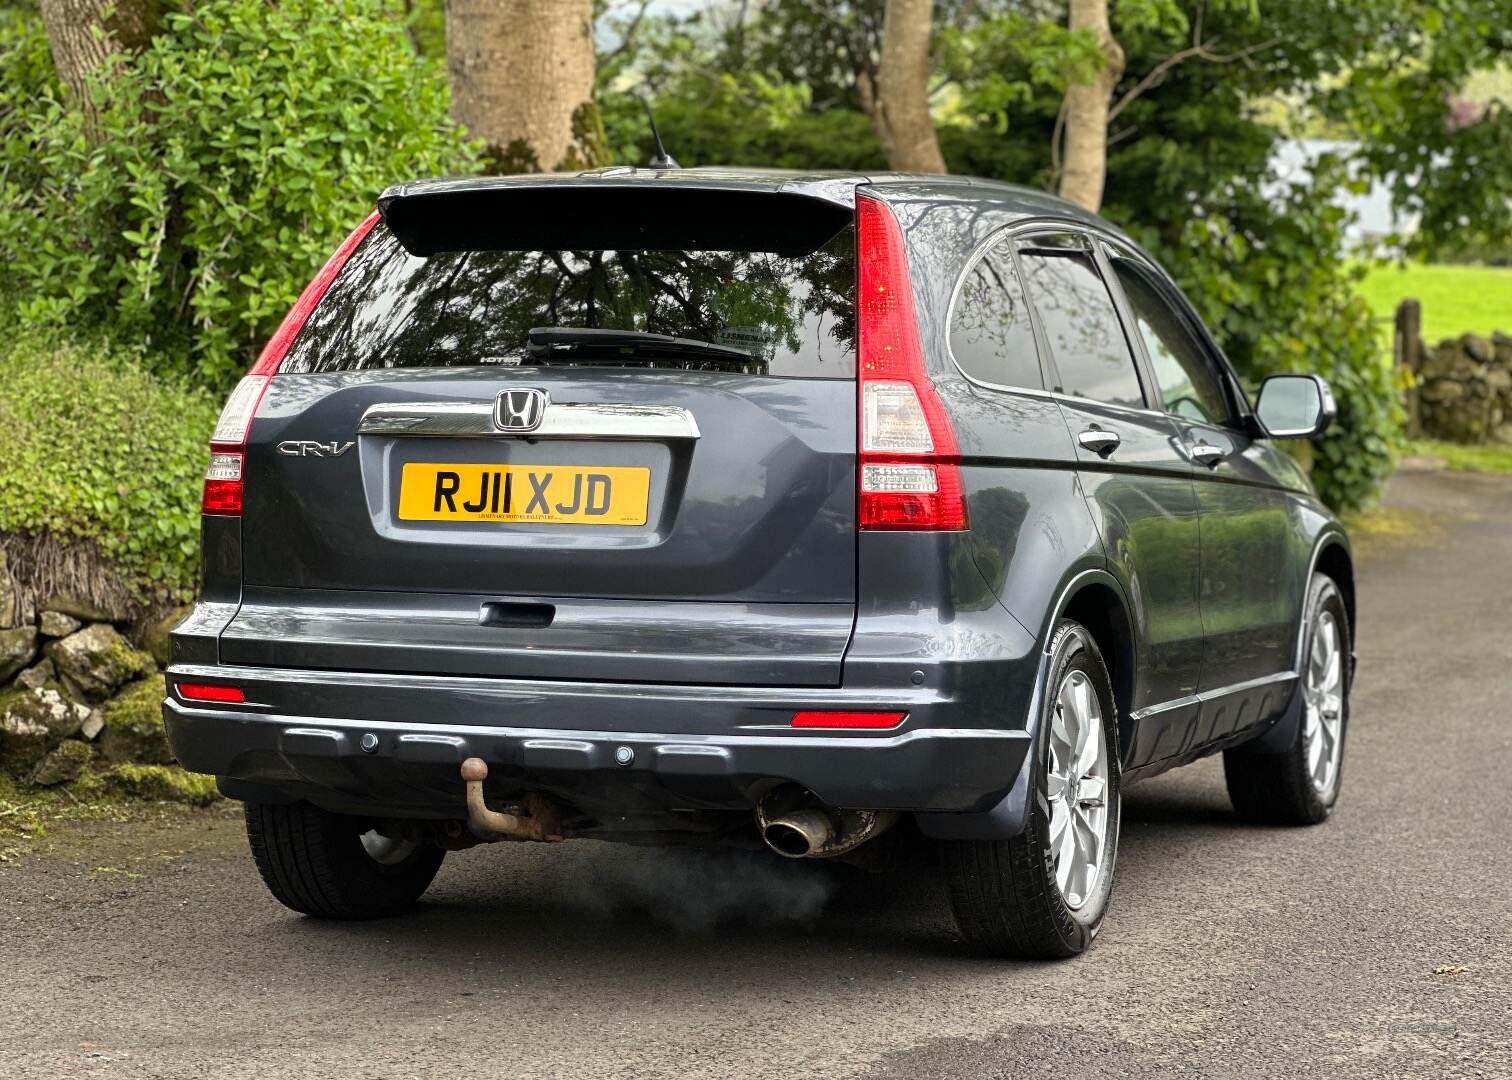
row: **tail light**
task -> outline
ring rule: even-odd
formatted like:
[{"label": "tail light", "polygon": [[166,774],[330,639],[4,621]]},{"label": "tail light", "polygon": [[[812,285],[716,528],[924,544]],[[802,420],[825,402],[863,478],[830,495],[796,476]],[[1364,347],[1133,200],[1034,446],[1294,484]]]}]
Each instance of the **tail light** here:
[{"label": "tail light", "polygon": [[351,255],[380,218],[375,210],[347,237],[301,294],[246,375],[231,392],[210,439],[210,461],[206,472],[202,497],[202,514],[241,516],[243,503],[243,477],[247,433],[270,379],[279,369],[293,341]]},{"label": "tail light", "polygon": [[902,232],[888,206],[873,198],[857,197],[858,262],[858,348],[860,423],[858,520],[862,530],[958,531],[968,527],[957,444],[943,405],[925,369]]}]

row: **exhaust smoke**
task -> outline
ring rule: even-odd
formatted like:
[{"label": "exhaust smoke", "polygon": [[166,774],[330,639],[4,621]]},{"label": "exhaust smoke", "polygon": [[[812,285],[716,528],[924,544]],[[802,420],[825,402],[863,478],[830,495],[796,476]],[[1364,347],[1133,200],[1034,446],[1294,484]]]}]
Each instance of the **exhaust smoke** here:
[{"label": "exhaust smoke", "polygon": [[637,912],[681,931],[703,932],[727,925],[767,926],[811,922],[819,917],[837,888],[833,870],[818,863],[772,859],[771,854],[724,850],[632,847],[585,842],[584,853],[592,852],[575,881],[573,904],[605,917]]}]

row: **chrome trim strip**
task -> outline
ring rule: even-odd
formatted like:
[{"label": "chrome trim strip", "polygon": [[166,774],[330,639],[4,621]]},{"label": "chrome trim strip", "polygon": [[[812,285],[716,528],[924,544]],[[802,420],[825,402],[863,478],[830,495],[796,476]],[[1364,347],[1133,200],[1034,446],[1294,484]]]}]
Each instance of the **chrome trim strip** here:
[{"label": "chrome trim strip", "polygon": [[1134,711],[1130,714],[1132,719],[1141,720],[1173,709],[1210,703],[1232,695],[1248,692],[1274,684],[1282,684],[1294,681],[1300,676],[1294,670],[1265,676],[1175,699]]},{"label": "chrome trim strip", "polygon": [[699,439],[702,435],[692,412],[684,407],[619,403],[548,403],[539,426],[530,432],[502,431],[495,424],[494,401],[453,403],[439,402],[390,403],[375,405],[366,410],[357,427],[358,435],[384,435],[394,437],[499,437],[601,440]]},{"label": "chrome trim strip", "polygon": [[[676,700],[695,697],[703,701],[816,709],[859,708],[895,708],[907,711],[947,702],[949,698],[927,688],[906,687],[883,692],[873,688],[733,686],[721,684],[658,684],[603,680],[572,682],[562,680],[454,675],[423,675],[228,664],[175,663],[167,671],[172,681],[211,679],[240,685],[249,692],[256,684],[305,685],[456,692],[493,698],[517,700],[545,696],[582,699],[589,711],[596,698],[629,694],[641,699]],[[431,725],[408,725],[423,730]],[[323,722],[312,716],[310,723]]]}]

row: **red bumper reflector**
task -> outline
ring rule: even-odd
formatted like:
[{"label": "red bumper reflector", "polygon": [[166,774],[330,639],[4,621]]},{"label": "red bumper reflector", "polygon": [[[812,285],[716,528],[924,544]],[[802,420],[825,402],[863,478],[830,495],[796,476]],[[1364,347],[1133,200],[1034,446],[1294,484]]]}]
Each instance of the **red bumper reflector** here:
[{"label": "red bumper reflector", "polygon": [[840,712],[807,711],[796,713],[791,722],[791,727],[804,728],[875,729],[889,729],[897,727],[907,715],[903,712]]},{"label": "red bumper reflector", "polygon": [[179,696],[186,700],[225,703],[244,703],[246,699],[243,690],[237,687],[203,684],[177,683],[176,689]]}]

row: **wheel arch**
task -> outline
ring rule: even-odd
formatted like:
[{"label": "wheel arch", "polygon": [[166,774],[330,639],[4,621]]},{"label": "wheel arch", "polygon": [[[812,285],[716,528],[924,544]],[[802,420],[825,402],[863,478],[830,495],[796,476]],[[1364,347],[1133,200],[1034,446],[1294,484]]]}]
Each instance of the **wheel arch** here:
[{"label": "wheel arch", "polygon": [[1082,625],[1094,639],[1109,671],[1118,715],[1120,755],[1126,754],[1134,730],[1132,716],[1138,660],[1133,625],[1126,601],[1114,578],[1105,574],[1087,574],[1081,576],[1067,588],[1050,627],[1050,634],[1062,617],[1072,619]]},{"label": "wheel arch", "polygon": [[1352,643],[1357,622],[1354,568],[1351,551],[1341,537],[1336,534],[1331,534],[1321,542],[1314,563],[1315,571],[1325,574],[1333,580],[1341,592],[1348,619]]}]

